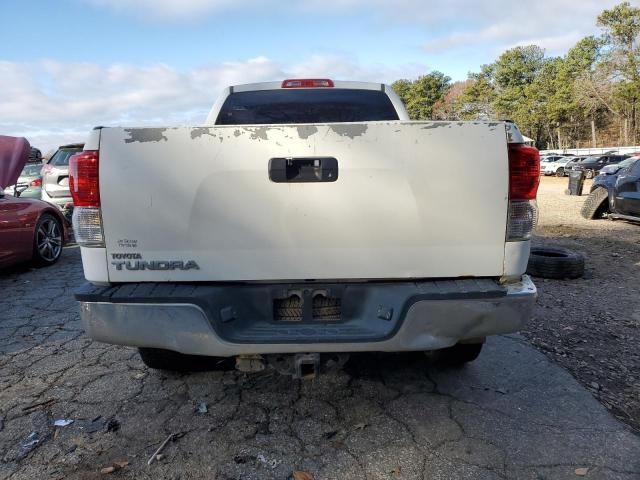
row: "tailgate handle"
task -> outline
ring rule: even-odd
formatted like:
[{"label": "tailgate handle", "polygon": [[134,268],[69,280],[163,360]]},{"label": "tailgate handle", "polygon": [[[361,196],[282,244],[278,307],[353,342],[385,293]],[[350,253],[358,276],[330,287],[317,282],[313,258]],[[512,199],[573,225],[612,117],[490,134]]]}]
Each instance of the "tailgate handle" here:
[{"label": "tailgate handle", "polygon": [[301,183],[324,182],[335,182],[338,178],[338,163],[336,158],[330,157],[290,157],[286,158],[270,158],[268,167],[270,180],[276,183]]}]

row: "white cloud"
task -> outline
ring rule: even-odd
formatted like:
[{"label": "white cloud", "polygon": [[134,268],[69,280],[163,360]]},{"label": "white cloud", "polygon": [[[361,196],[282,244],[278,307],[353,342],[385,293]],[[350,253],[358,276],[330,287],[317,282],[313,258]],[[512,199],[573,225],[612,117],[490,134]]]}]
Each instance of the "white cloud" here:
[{"label": "white cloud", "polygon": [[203,66],[184,72],[163,64],[144,66],[117,64],[105,66],[87,63],[68,63],[53,61],[22,63],[0,61],[0,133],[27,137],[33,145],[45,151],[59,144],[83,140],[92,127],[98,125],[202,125],[215,98],[224,87],[230,85],[305,76],[317,76],[348,80],[391,81],[402,76],[413,76],[426,70],[425,65],[407,65],[392,69],[377,65],[363,65],[354,60],[335,56],[316,55],[300,63],[284,66],[266,57],[259,57],[242,61]]},{"label": "white cloud", "polygon": [[[80,0],[104,8],[109,8],[126,15],[130,14],[159,21],[178,22],[196,20],[225,11],[243,15],[269,15],[276,19],[283,13],[317,19],[350,15],[359,25],[367,24],[380,34],[401,35],[397,29],[388,29],[393,26],[410,25],[423,30],[425,52],[433,56],[457,54],[467,55],[473,50],[473,56],[485,58],[517,45],[538,44],[553,55],[563,53],[582,37],[597,33],[596,18],[602,10],[617,4],[621,0],[541,0],[517,4],[510,0],[371,0],[307,0],[303,2],[292,2],[288,0],[168,0]],[[362,40],[362,48],[366,48],[366,40]],[[394,36],[390,41],[398,40]]]},{"label": "white cloud", "polygon": [[434,39],[425,45],[425,50],[429,53],[435,53],[469,47],[471,45],[480,45],[491,46],[490,51],[497,56],[505,50],[516,46],[537,45],[545,49],[552,54],[558,54],[566,51],[587,34],[586,31],[573,30],[560,32],[555,34],[547,29],[540,31],[534,28],[529,31],[518,26],[506,24],[495,24],[481,30],[473,31],[455,32],[446,36]]},{"label": "white cloud", "polygon": [[[429,53],[451,52],[484,47],[498,54],[508,48],[520,45],[536,44],[546,49],[551,54],[562,54],[577,41],[585,36],[597,33],[596,18],[602,10],[617,4],[620,0],[582,0],[578,3],[574,0],[541,0],[514,7],[513,3],[500,0],[493,0],[475,3],[469,0],[453,0],[450,4],[455,5],[461,14],[462,23],[454,22],[454,17],[448,19],[454,27],[447,32],[435,36],[425,44],[424,48]],[[475,16],[471,22],[467,21],[470,13]]]},{"label": "white cloud", "polygon": [[576,31],[571,31],[557,35],[532,37],[519,40],[507,46],[508,49],[516,46],[537,45],[543,48],[548,52],[556,54],[555,53],[563,52],[575,45],[578,41],[584,37],[584,34]]},{"label": "white cloud", "polygon": [[[545,33],[549,25],[555,27],[559,25],[570,28],[577,20],[588,19],[590,27],[594,25],[596,16],[605,8],[615,5],[621,0],[540,0],[519,5],[510,0],[396,0],[392,2],[388,0],[307,0],[303,2],[293,2],[286,0],[80,0],[97,7],[110,9],[126,15],[140,15],[170,21],[181,21],[197,19],[224,11],[233,11],[243,14],[252,15],[256,13],[284,11],[288,13],[333,15],[338,16],[353,13],[364,19],[369,15],[389,23],[397,22],[451,27],[453,34],[462,31],[480,31],[494,24],[512,25],[513,29],[522,28],[522,21],[527,28],[534,24],[541,34]],[[471,24],[474,28],[465,28]]]},{"label": "white cloud", "polygon": [[[191,19],[237,7],[241,4],[236,0],[120,0],[85,0],[85,2],[96,6],[109,8],[123,14],[132,14],[159,19],[178,20]],[[243,8],[252,7],[254,3],[258,3],[259,0],[246,0],[242,3]]]},{"label": "white cloud", "polygon": [[391,83],[399,78],[412,78],[429,70],[426,64],[405,64],[392,67],[380,64],[364,65],[352,59],[334,55],[313,55],[307,60],[289,67],[287,71],[289,76],[300,78],[326,77],[343,80],[355,80]]}]

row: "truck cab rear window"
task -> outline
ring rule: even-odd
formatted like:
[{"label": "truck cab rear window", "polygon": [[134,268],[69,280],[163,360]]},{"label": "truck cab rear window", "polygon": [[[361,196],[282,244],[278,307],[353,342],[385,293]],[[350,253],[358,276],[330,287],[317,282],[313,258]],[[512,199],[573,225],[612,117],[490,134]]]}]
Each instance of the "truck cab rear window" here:
[{"label": "truck cab rear window", "polygon": [[298,89],[264,90],[231,93],[226,100],[216,121],[217,125],[283,124],[313,123],[360,122],[371,121],[398,120],[398,116],[388,96],[382,91],[370,90],[332,89]]}]

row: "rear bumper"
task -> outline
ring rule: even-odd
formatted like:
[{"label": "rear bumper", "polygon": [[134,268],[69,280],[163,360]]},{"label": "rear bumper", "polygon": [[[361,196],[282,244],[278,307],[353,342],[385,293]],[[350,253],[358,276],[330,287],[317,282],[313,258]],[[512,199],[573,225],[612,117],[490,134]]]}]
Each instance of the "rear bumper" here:
[{"label": "rear bumper", "polygon": [[[163,348],[187,354],[218,356],[249,354],[315,352],[400,351],[432,350],[447,347],[464,340],[518,331],[530,316],[537,294],[533,282],[525,274],[519,282],[503,286],[492,280],[468,280],[389,283],[368,283],[309,285],[272,284],[268,285],[241,285],[127,284],[117,287],[96,287],[86,284],[75,296],[80,303],[82,323],[89,336],[98,341],[129,346]],[[337,321],[314,321],[286,322],[273,320],[273,299],[288,295],[293,291],[303,291],[304,299],[311,298],[318,290],[341,300],[341,319]]]},{"label": "rear bumper", "polygon": [[69,192],[68,196],[66,193],[64,196],[52,196],[48,194],[46,190],[43,187],[41,190],[41,199],[55,205],[63,211],[65,205],[73,203],[73,200]]}]

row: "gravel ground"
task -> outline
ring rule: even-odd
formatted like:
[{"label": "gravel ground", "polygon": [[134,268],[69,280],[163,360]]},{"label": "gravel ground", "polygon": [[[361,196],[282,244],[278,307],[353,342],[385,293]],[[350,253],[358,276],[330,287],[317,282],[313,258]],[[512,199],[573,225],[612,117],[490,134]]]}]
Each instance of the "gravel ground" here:
[{"label": "gravel ground", "polygon": [[640,431],[640,225],[622,221],[598,220],[584,220],[580,215],[580,209],[591,184],[586,182],[583,197],[564,195],[567,178],[543,177],[538,196],[540,219],[534,244],[569,248],[583,254],[586,259],[586,275],[581,279],[568,281],[535,279],[539,292],[539,299],[534,317],[523,334],[540,350],[567,369],[612,413],[635,430]]}]

